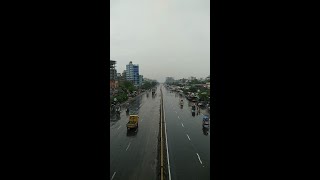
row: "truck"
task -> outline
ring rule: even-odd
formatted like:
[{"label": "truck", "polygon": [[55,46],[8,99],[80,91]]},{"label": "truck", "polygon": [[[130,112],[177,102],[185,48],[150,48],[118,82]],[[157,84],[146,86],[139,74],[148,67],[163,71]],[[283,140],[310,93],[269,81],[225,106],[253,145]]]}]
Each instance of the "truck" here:
[{"label": "truck", "polygon": [[129,118],[129,120],[126,126],[127,126],[127,130],[134,129],[138,128],[138,124],[139,116],[137,115],[130,115]]}]

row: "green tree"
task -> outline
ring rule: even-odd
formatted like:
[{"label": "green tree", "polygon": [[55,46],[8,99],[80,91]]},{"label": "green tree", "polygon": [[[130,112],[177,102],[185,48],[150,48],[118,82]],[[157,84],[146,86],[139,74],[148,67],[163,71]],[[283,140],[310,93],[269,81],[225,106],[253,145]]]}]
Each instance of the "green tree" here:
[{"label": "green tree", "polygon": [[132,93],[134,91],[136,91],[136,87],[134,86],[132,82],[128,81],[124,81],[120,83],[119,86],[124,92],[130,91],[128,92]]}]

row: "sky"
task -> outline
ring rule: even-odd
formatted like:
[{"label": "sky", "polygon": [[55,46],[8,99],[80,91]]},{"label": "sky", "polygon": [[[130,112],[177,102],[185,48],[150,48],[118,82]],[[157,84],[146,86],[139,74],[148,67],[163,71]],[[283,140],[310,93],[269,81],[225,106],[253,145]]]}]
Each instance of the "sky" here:
[{"label": "sky", "polygon": [[175,79],[186,78],[193,76],[199,78],[206,78],[210,73],[210,0],[110,0],[110,59],[117,61],[116,68],[118,72],[122,73],[131,60],[133,64],[139,64],[139,73],[145,78],[154,79],[160,82],[164,82],[166,77],[174,77]]}]

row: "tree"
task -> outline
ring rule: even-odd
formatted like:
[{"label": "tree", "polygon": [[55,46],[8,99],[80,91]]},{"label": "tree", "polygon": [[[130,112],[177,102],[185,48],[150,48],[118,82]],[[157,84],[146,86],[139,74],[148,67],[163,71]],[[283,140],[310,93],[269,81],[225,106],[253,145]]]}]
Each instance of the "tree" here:
[{"label": "tree", "polygon": [[134,91],[136,91],[136,87],[134,86],[132,82],[126,80],[126,81],[121,82],[119,86],[124,92],[130,91],[128,92],[132,93]]}]

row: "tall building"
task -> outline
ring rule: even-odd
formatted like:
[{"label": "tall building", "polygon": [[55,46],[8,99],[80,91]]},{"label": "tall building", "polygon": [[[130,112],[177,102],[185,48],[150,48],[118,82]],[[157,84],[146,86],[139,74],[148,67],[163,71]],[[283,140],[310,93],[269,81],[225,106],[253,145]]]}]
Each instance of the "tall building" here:
[{"label": "tall building", "polygon": [[118,83],[117,72],[115,68],[116,61],[112,60],[110,60],[110,92],[113,92],[114,89],[118,87]]},{"label": "tall building", "polygon": [[139,65],[135,65],[131,63],[133,62],[131,60],[127,66],[126,64],[126,78],[127,80],[132,82],[135,86],[139,86]]},{"label": "tall building", "polygon": [[117,79],[117,72],[115,68],[116,61],[112,60],[110,60],[110,80],[114,80]]},{"label": "tall building", "polygon": [[139,75],[139,85],[140,87],[143,83],[143,75]]}]

